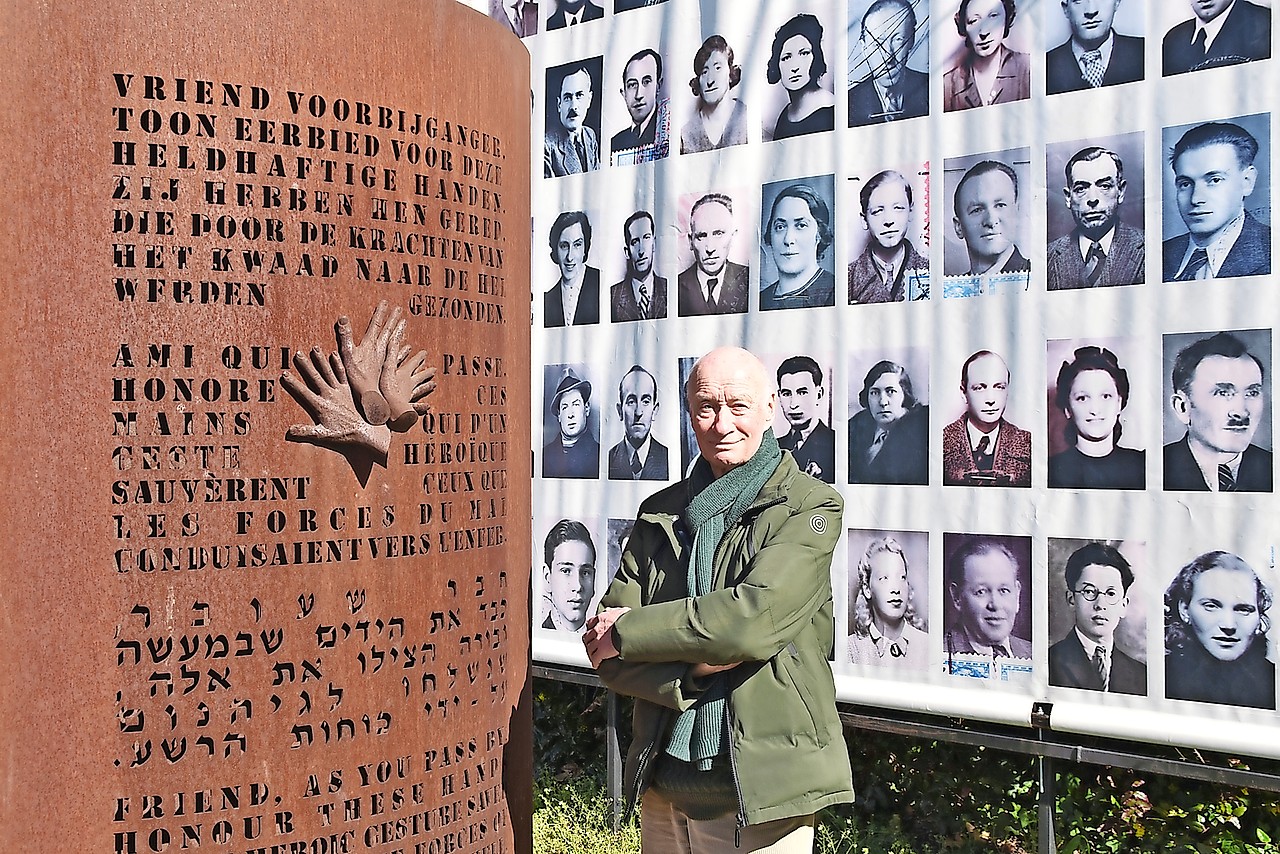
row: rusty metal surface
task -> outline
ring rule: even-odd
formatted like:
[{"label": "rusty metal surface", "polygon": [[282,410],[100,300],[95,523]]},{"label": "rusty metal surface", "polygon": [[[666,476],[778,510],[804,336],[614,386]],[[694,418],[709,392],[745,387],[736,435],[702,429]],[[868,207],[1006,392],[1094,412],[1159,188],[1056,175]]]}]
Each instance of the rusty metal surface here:
[{"label": "rusty metal surface", "polygon": [[[9,4],[0,23],[7,83],[0,90],[0,190],[4,212],[3,455],[3,603],[0,607],[0,849],[27,852],[294,850],[468,852],[527,851],[531,771],[527,696],[529,507],[528,342],[528,54],[515,38],[455,0],[388,0],[364,4],[298,3]],[[386,427],[370,394],[387,397],[404,348],[438,369],[433,394],[407,367],[400,383],[432,412]],[[352,352],[335,360],[342,316],[351,318]],[[347,370],[328,376],[309,356],[313,345]],[[364,334],[383,300],[385,333]]]}]

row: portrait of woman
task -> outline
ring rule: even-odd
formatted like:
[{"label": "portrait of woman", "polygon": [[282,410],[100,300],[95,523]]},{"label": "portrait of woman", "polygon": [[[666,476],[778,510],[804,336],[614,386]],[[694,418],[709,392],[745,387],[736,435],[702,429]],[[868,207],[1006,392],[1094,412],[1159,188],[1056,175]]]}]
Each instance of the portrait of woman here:
[{"label": "portrait of woman", "polygon": [[1181,569],[1165,593],[1166,695],[1170,698],[1274,710],[1276,706],[1275,666],[1268,658],[1269,610],[1274,600],[1271,592],[1250,565],[1234,554],[1214,550],[1197,557]]},{"label": "portrait of woman", "polygon": [[1089,489],[1145,489],[1145,451],[1118,446],[1122,431],[1119,415],[1128,403],[1130,391],[1127,371],[1119,365],[1115,353],[1103,347],[1085,346],[1075,350],[1073,360],[1063,363],[1058,373],[1055,398],[1056,406],[1066,417],[1064,433],[1068,448],[1048,459],[1048,479],[1050,488]]},{"label": "portrait of woman", "polygon": [[928,661],[926,624],[916,609],[908,576],[907,557],[901,544],[892,537],[880,537],[869,543],[856,568],[857,588],[854,593],[849,640],[849,663],[909,668],[924,668]]},{"label": "portrait of woman", "polygon": [[781,83],[789,100],[778,115],[772,130],[772,139],[778,140],[834,129],[835,97],[820,84],[828,69],[822,45],[823,26],[813,14],[804,13],[795,16],[782,25],[774,34],[771,56],[766,70],[769,84]]},{"label": "portrait of woman", "polygon": [[770,310],[834,305],[835,280],[833,273],[821,266],[821,262],[834,241],[831,212],[827,203],[811,185],[800,183],[785,187],[774,199],[763,233],[764,248],[771,258],[778,278],[761,291],[760,310]]},{"label": "portrait of woman", "polygon": [[1028,54],[1015,51],[1005,44],[1016,16],[1016,0],[961,0],[955,19],[957,30],[964,40],[965,48],[957,66],[946,73],[943,81],[944,111],[955,111],[1030,98],[1030,59]]},{"label": "portrait of woman", "polygon": [[722,36],[717,34],[707,38],[696,53],[693,63],[694,76],[689,82],[696,100],[695,112],[681,130],[681,154],[695,153],[747,143],[746,107],[735,93],[741,79],[741,69],[735,62],[733,49]]}]

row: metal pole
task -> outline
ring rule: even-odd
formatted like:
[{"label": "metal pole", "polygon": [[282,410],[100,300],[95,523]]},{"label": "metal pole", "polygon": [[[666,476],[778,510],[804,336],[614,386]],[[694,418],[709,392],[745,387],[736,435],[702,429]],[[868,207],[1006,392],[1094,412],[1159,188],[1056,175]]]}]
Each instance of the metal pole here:
[{"label": "metal pole", "polygon": [[617,696],[614,692],[608,690],[606,708],[606,745],[607,789],[611,804],[613,829],[616,834],[620,829],[623,806],[622,799],[622,764],[618,739],[619,707]]},{"label": "metal pole", "polygon": [[[1038,777],[1038,854],[1057,854],[1054,822],[1055,818],[1056,783],[1054,768],[1054,760],[1042,753],[1037,759]],[[1050,725],[1052,703],[1035,703],[1032,709],[1031,722],[1036,728],[1037,739],[1043,742],[1046,730]]]}]

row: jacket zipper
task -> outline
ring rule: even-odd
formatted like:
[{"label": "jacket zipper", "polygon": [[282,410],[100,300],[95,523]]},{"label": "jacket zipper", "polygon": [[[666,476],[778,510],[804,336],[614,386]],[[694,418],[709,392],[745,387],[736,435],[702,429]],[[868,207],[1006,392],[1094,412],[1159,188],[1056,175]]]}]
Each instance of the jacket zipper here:
[{"label": "jacket zipper", "polygon": [[725,709],[725,718],[726,734],[728,741],[731,776],[733,780],[737,805],[737,811],[735,829],[735,848],[741,848],[741,836],[742,828],[746,826],[745,804],[743,797],[737,768],[733,734],[733,721],[729,698],[726,698]]}]

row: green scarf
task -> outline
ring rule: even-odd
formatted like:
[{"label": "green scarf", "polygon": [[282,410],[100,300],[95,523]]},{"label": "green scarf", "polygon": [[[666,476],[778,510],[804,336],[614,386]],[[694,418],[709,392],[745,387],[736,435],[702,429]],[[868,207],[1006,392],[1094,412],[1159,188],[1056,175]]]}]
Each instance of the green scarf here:
[{"label": "green scarf", "polygon": [[[781,451],[771,428],[766,430],[759,449],[746,463],[730,470],[719,478],[713,478],[706,459],[699,459],[690,478],[691,489],[698,489],[685,510],[684,524],[694,537],[687,572],[687,586],[690,597],[711,593],[716,552],[723,537],[738,521],[776,470],[781,459]],[[669,755],[687,762],[697,763],[700,770],[710,770],[712,757],[720,754],[723,746],[727,679],[723,674],[716,677],[694,706],[679,715],[674,726],[666,750]]]}]

